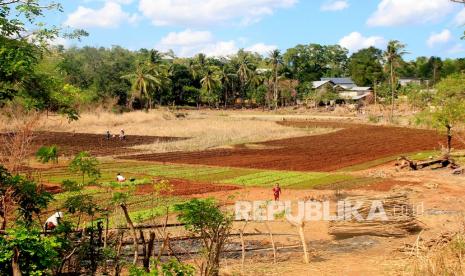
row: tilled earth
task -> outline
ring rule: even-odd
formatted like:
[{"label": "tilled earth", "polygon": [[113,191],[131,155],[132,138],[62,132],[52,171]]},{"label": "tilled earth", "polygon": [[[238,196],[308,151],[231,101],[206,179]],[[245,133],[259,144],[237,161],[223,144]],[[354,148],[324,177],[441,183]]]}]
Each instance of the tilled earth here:
[{"label": "tilled earth", "polygon": [[[42,146],[47,146],[56,145],[60,150],[60,154],[69,155],[73,155],[81,151],[88,151],[92,154],[102,156],[127,154],[130,153],[134,154],[139,152],[138,150],[130,148],[134,146],[159,142],[166,142],[179,140],[187,138],[169,137],[147,136],[128,135],[125,140],[121,140],[117,137],[113,137],[109,140],[106,139],[105,135],[81,133],[61,132],[36,132],[32,141],[32,153]],[[1,133],[0,138],[9,140],[12,134]]]},{"label": "tilled earth", "polygon": [[[328,122],[314,122],[303,121],[299,122],[279,122],[284,125],[303,128],[320,127],[341,128],[341,130],[321,135],[294,138],[258,143],[264,148],[254,149],[239,146],[231,149],[215,149],[197,152],[182,152],[151,154],[142,154],[125,157],[129,159],[175,163],[195,164],[251,168],[302,171],[333,171],[346,167],[383,158],[412,152],[439,149],[445,144],[446,138],[433,131],[407,128]],[[465,148],[465,144],[455,144],[454,148]]]}]

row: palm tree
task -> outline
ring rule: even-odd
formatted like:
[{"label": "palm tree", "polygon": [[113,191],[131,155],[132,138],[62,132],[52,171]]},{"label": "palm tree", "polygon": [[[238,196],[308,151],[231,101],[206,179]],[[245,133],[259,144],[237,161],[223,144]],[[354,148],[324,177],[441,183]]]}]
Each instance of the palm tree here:
[{"label": "palm tree", "polygon": [[[159,104],[162,105],[162,92],[165,88],[170,87],[171,83],[170,73],[171,67],[170,65],[166,64],[152,64],[150,67],[150,72],[157,80],[156,82],[152,82],[151,85],[152,88],[154,93],[158,93],[159,97]],[[155,96],[154,94],[153,97]]]},{"label": "palm tree", "polygon": [[138,64],[134,73],[128,74],[121,77],[121,78],[131,80],[133,89],[132,98],[137,97],[141,99],[146,99],[146,109],[152,108],[152,98],[150,93],[150,89],[155,85],[160,85],[161,83],[159,79],[152,75],[150,71],[150,67],[143,64]]},{"label": "palm tree", "polygon": [[282,56],[281,55],[280,50],[276,49],[269,53],[269,63],[270,63],[272,67],[273,77],[273,88],[274,92],[273,94],[274,98],[275,110],[277,110],[278,106],[278,68],[283,62]]},{"label": "palm tree", "polygon": [[252,71],[251,66],[252,68],[252,65],[246,52],[240,51],[238,54],[238,64],[237,77],[238,75],[240,81],[241,89],[242,94],[244,94],[245,87],[248,81]]},{"label": "palm tree", "polygon": [[394,117],[395,99],[396,84],[395,79],[395,70],[399,67],[402,60],[402,56],[408,52],[404,51],[406,45],[396,40],[391,40],[388,44],[386,51],[384,52],[384,56],[389,72],[390,76],[391,92],[391,112],[390,119],[392,123]]},{"label": "palm tree", "polygon": [[255,70],[254,72],[253,70],[250,76],[249,82],[252,87],[256,89],[258,87],[263,84],[265,79],[264,76]]},{"label": "palm tree", "polygon": [[212,91],[219,86],[219,82],[218,77],[216,73],[216,68],[212,67],[208,67],[205,72],[205,74],[201,81],[202,89],[203,87],[206,91],[210,92]]},{"label": "palm tree", "polygon": [[224,106],[227,107],[228,101],[229,87],[234,83],[233,80],[237,75],[233,73],[230,72],[228,67],[225,65],[223,65],[223,67],[219,74],[219,79],[223,88],[224,98]]},{"label": "palm tree", "polygon": [[211,99],[216,97],[213,97],[215,90],[219,87],[220,83],[220,81],[217,74],[218,68],[212,66],[206,68],[204,77],[201,79],[201,83],[202,87],[205,91],[207,94],[209,99],[208,102],[211,103]]}]

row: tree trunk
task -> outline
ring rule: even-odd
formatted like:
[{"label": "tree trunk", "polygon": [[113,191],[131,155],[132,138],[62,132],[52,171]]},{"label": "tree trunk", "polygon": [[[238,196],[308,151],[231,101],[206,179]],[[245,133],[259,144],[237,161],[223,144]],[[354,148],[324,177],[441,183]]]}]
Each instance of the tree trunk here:
[{"label": "tree trunk", "polygon": [[451,153],[452,143],[452,127],[449,125],[446,126],[447,130],[447,149],[449,154]]},{"label": "tree trunk", "polygon": [[21,276],[22,274],[20,269],[19,260],[20,253],[16,247],[15,246],[12,261],[12,275],[15,276]]},{"label": "tree trunk", "polygon": [[391,99],[392,103],[391,108],[391,114],[390,118],[392,124],[393,123],[394,115],[394,111],[395,105],[394,101],[395,97],[394,78],[393,66],[393,62],[391,60],[390,66],[391,84]]},{"label": "tree trunk", "polygon": [[137,264],[138,256],[138,239],[136,230],[132,221],[128,213],[127,206],[124,204],[120,204],[120,206],[122,209],[128,225],[131,230],[133,237],[134,251],[134,255],[133,264],[135,265]]},{"label": "tree trunk", "polygon": [[122,243],[123,245],[124,232],[121,232],[119,239],[118,245],[117,247],[115,259],[114,274],[115,276],[119,276],[120,272],[120,261],[119,263],[121,253]]},{"label": "tree trunk", "polygon": [[276,247],[273,236],[271,229],[269,226],[269,225],[265,220],[265,225],[267,229],[268,233],[269,231],[270,240],[272,245],[273,253],[273,263],[276,263],[277,259],[277,252]]},{"label": "tree trunk", "polygon": [[299,235],[301,240],[304,253],[304,260],[306,264],[309,264],[309,257],[308,252],[307,245],[304,233],[304,229],[305,225],[302,221],[299,227]]},{"label": "tree trunk", "polygon": [[1,203],[2,210],[0,211],[0,215],[2,219],[2,221],[1,225],[0,230],[4,230],[6,229],[7,221],[7,209],[6,200],[5,196],[2,196],[2,205]]},{"label": "tree trunk", "polygon": [[278,79],[278,75],[277,68],[275,69],[274,86],[274,92],[275,108],[275,112],[278,108],[278,85],[277,83]]}]

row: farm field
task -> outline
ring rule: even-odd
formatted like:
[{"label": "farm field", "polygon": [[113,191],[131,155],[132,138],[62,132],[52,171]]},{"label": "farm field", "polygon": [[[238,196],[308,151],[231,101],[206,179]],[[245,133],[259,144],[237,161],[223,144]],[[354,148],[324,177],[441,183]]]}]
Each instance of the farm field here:
[{"label": "farm field", "polygon": [[[324,199],[334,203],[339,196],[376,195],[387,195],[394,192],[407,192],[413,202],[422,202],[431,213],[445,211],[456,212],[461,210],[459,191],[461,177],[449,180],[445,171],[438,173],[421,172],[416,174],[394,171],[394,161],[402,154],[414,160],[424,160],[440,155],[445,138],[432,131],[412,128],[372,125],[328,118],[324,120],[310,120],[290,121],[293,117],[238,114],[226,115],[211,115],[217,120],[235,121],[234,116],[241,116],[249,120],[263,119],[282,134],[265,140],[261,135],[232,141],[223,139],[216,140],[213,148],[195,147],[188,150],[157,153],[150,150],[155,144],[157,149],[169,149],[171,144],[177,145],[201,138],[199,133],[185,133],[178,137],[169,131],[144,135],[129,134],[124,142],[116,138],[106,140],[104,134],[68,131],[61,132],[37,131],[32,146],[35,151],[40,145],[57,145],[60,150],[59,164],[40,164],[31,157],[26,172],[42,183],[46,189],[54,194],[54,200],[42,216],[48,216],[63,208],[69,199],[77,196],[92,197],[102,210],[110,210],[108,221],[109,228],[127,227],[124,215],[113,200],[115,194],[122,193],[129,195],[126,201],[129,216],[137,226],[163,223],[167,212],[172,214],[166,219],[171,223],[177,222],[174,206],[194,198],[214,198],[226,209],[232,210],[236,201],[247,200],[271,201],[274,184],[279,183],[283,190],[282,200],[296,204],[299,200]],[[298,246],[299,240],[294,237],[295,228],[285,221],[276,221],[267,226],[259,222],[250,222],[247,226],[248,237],[245,242],[249,248],[270,247],[266,233],[269,226],[276,235],[274,239],[279,249],[279,268],[269,268],[273,258],[270,250],[260,253],[247,253],[246,268],[258,275],[280,274],[293,275],[292,267],[310,274],[341,272],[337,259],[344,259],[340,264],[347,273],[371,275],[397,273],[404,271],[405,262],[400,254],[392,253],[394,249],[413,242],[414,236],[393,240],[370,237],[363,237],[338,241],[328,234],[328,222],[310,222],[305,231],[312,257],[310,266],[303,266],[299,260],[301,252],[288,246]],[[93,180],[71,172],[67,166],[73,155],[86,149],[99,160],[100,178]],[[440,216],[424,214],[419,217],[431,228],[423,234],[428,237],[436,236],[441,229],[437,226],[447,220],[456,221],[449,214]],[[221,271],[226,275],[240,274],[242,269],[235,254],[225,257],[226,267]],[[66,214],[66,218],[84,227],[103,219],[85,215]],[[88,183],[79,192],[63,191],[63,183],[68,180]],[[173,235],[182,237],[187,234],[179,226],[169,230]],[[126,182],[118,183],[115,178],[119,172],[127,178]],[[184,244],[173,241],[172,246],[182,251]],[[233,233],[242,227],[240,222],[234,222]],[[238,239],[233,237],[231,247],[237,248]],[[456,142],[453,146],[458,149],[465,148],[463,144]],[[205,125],[204,119],[189,121]],[[240,137],[248,136],[250,132],[234,134]],[[372,264],[382,262],[386,265],[378,268]],[[462,156],[458,153],[457,160],[463,162]],[[127,129],[126,124],[117,127]],[[437,184],[441,192],[434,190]],[[285,130],[292,132],[288,137]]]},{"label": "farm field", "polygon": [[[265,169],[299,171],[318,171],[325,172],[338,170],[343,168],[376,160],[418,151],[439,150],[445,143],[445,138],[432,131],[399,127],[392,127],[330,122],[312,122],[302,121],[300,122],[280,122],[281,125],[304,128],[323,127],[342,129],[337,131],[320,135],[293,138],[257,143],[261,148],[257,149],[244,147],[239,145],[232,149],[215,149],[197,152],[182,152],[155,154],[143,154],[125,157],[127,159],[174,163],[196,164],[216,166],[218,165],[245,168]],[[465,144],[457,143],[456,148],[463,148]]]}]

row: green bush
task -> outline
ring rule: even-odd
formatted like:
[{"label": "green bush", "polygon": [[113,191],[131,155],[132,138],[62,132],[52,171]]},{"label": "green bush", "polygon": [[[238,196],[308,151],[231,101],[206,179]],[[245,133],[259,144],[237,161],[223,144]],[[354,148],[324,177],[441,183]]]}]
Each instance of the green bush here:
[{"label": "green bush", "polygon": [[8,230],[6,236],[0,236],[0,275],[12,275],[12,260],[16,250],[19,253],[18,262],[22,275],[47,275],[51,274],[51,270],[59,265],[60,261],[58,251],[61,245],[54,236],[42,236],[40,229],[28,229],[24,227],[17,228]]}]

